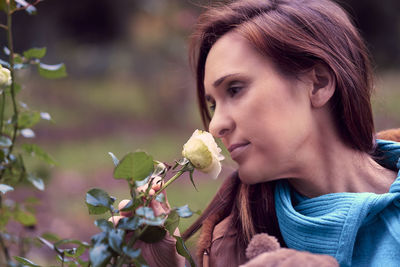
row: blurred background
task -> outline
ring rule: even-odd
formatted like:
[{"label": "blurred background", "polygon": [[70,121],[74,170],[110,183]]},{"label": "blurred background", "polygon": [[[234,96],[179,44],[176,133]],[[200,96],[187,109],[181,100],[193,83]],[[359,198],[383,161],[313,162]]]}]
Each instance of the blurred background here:
[{"label": "blurred background", "polygon": [[[129,152],[142,148],[156,159],[171,163],[180,156],[182,146],[196,128],[202,128],[196,105],[194,81],[187,62],[187,41],[194,24],[203,6],[217,1],[184,0],[79,0],[47,0],[37,5],[38,13],[35,17],[19,11],[14,18],[14,40],[17,53],[32,47],[47,47],[47,55],[42,61],[49,64],[65,62],[69,76],[60,80],[46,80],[39,77],[34,69],[19,71],[19,79],[23,86],[20,97],[31,109],[47,112],[52,115],[52,122],[42,122],[34,129],[36,134],[35,142],[47,150],[59,164],[51,168],[34,161],[26,163],[41,177],[45,178],[46,190],[41,192],[29,187],[20,189],[9,195],[18,200],[35,195],[41,200],[37,207],[39,222],[35,231],[25,230],[30,235],[52,232],[63,238],[76,238],[88,241],[98,230],[92,223],[97,217],[89,215],[84,203],[86,191],[96,186],[105,189],[119,200],[129,197],[129,189],[124,181],[117,181],[112,178],[113,164],[107,153],[112,152],[119,158]],[[344,0],[339,2],[351,15],[367,41],[373,57],[377,81],[374,99],[374,112],[377,130],[400,127],[400,2],[396,0]],[[223,179],[212,180],[195,172],[195,178],[199,191],[195,190],[187,179],[183,178],[168,189],[168,198],[172,206],[187,204],[194,210],[202,210],[214,194]],[[39,263],[46,262],[55,255],[42,250],[34,250],[27,257]],[[226,177],[235,167],[229,158],[224,164],[222,177]],[[191,219],[183,220],[181,232],[198,216],[194,215]],[[1,43],[5,46],[5,36],[0,36]]]}]

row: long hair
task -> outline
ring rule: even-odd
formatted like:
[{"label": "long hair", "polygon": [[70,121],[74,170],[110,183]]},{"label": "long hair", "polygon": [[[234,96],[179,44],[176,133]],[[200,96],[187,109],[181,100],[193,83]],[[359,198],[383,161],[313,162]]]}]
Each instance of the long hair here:
[{"label": "long hair", "polygon": [[[210,8],[200,16],[190,42],[189,59],[196,75],[197,95],[202,119],[206,129],[211,119],[205,98],[204,79],[206,58],[211,48],[220,37],[229,32],[234,31],[242,36],[262,55],[268,57],[281,72],[295,77],[309,70],[317,64],[324,64],[332,73],[336,83],[335,92],[330,101],[330,105],[337,129],[342,139],[348,146],[363,152],[372,153],[374,149],[374,126],[370,99],[372,91],[372,73],[368,51],[359,33],[343,9],[330,0],[245,0]],[[238,217],[239,222],[236,226],[239,234],[239,239],[246,245],[253,234],[262,231],[276,235],[279,230],[273,205],[273,182],[253,185],[244,185],[239,182],[234,190],[223,194],[233,194],[231,203],[221,207],[213,200],[203,214],[183,236],[187,238],[200,227],[205,218],[217,210],[234,210],[235,203],[241,202]],[[258,205],[249,205],[256,198]],[[259,225],[263,220],[265,225]]]}]

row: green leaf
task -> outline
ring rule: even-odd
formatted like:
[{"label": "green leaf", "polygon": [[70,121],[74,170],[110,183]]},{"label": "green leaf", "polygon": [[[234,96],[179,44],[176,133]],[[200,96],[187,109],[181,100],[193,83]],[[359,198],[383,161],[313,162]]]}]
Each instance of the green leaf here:
[{"label": "green leaf", "polygon": [[179,224],[180,218],[176,211],[177,210],[172,210],[169,214],[167,219],[165,222],[164,226],[168,232],[169,232],[171,236],[173,236],[175,231]]},{"label": "green leaf", "polygon": [[193,213],[189,208],[187,204],[186,205],[179,207],[176,208],[177,213],[180,217],[185,218],[191,217],[193,214]]},{"label": "green leaf", "polygon": [[93,267],[101,267],[106,266],[110,259],[112,255],[108,248],[108,245],[102,243],[98,243],[91,249],[89,253],[90,261]]},{"label": "green leaf", "polygon": [[49,240],[53,242],[56,242],[60,240],[61,238],[55,234],[50,232],[46,232],[42,234],[41,237],[41,238]]},{"label": "green leaf", "polygon": [[111,248],[116,252],[120,253],[121,252],[121,248],[125,235],[125,231],[124,231],[121,229],[112,229],[109,233],[108,243]]},{"label": "green leaf", "polygon": [[86,195],[86,203],[89,209],[89,213],[92,214],[102,214],[109,210],[112,206],[113,202],[109,195],[104,191],[100,189],[95,188],[90,190],[89,190]]},{"label": "green leaf", "polygon": [[185,245],[183,240],[181,237],[174,235],[174,239],[175,238],[177,242],[176,243],[176,249],[178,253],[179,254],[184,257],[188,260],[191,266],[191,267],[195,267],[196,266],[194,261],[189,251]]},{"label": "green leaf", "polygon": [[148,226],[148,228],[140,235],[139,239],[147,243],[155,243],[160,241],[164,238],[166,234],[166,230],[164,228],[157,226]]},{"label": "green leaf", "polygon": [[91,239],[92,243],[96,245],[96,244],[101,243],[107,243],[108,234],[105,232],[101,232],[91,237]]},{"label": "green leaf", "polygon": [[4,136],[0,136],[0,146],[3,147],[10,147],[12,144],[12,142],[10,138]]},{"label": "green leaf", "polygon": [[120,161],[118,165],[114,170],[114,177],[117,179],[124,179],[131,180],[129,179],[138,180],[143,180],[153,172],[154,166],[152,157],[144,152],[137,152],[133,153],[129,153]]},{"label": "green leaf", "polygon": [[55,79],[65,77],[67,76],[66,69],[65,65],[63,63],[55,65],[49,65],[41,63],[39,63],[38,66],[38,70],[40,75],[45,78],[51,79]]},{"label": "green leaf", "polygon": [[27,144],[22,144],[22,148],[29,154],[32,156],[35,156],[47,163],[53,165],[57,165],[57,163],[50,155],[45,152],[42,148],[35,144],[31,144],[25,143]]},{"label": "green leaf", "polygon": [[99,219],[95,221],[94,224],[104,232],[108,232],[112,230],[113,230],[113,224],[110,222],[104,219]]},{"label": "green leaf", "polygon": [[76,248],[66,249],[64,250],[65,256],[76,258],[80,256],[85,252],[86,248],[89,248],[90,246],[88,243],[80,241],[81,240],[68,239],[64,239],[59,241],[54,244],[54,247],[60,250],[59,246],[67,244],[75,244],[79,246]]},{"label": "green leaf", "polygon": [[30,128],[37,124],[39,122],[40,122],[41,117],[40,116],[40,112],[32,111],[27,111],[25,112],[19,113],[18,120],[18,127],[19,129]]},{"label": "green leaf", "polygon": [[137,230],[140,225],[141,221],[139,217],[133,216],[135,217],[125,217],[119,220],[118,225],[117,223],[117,228],[127,230]]},{"label": "green leaf", "polygon": [[22,64],[23,62],[23,60],[20,54],[14,53],[14,63],[17,64]]},{"label": "green leaf", "polygon": [[44,183],[42,179],[34,176],[35,175],[29,174],[28,175],[28,181],[32,183],[37,189],[42,191],[46,188],[45,187]]},{"label": "green leaf", "polygon": [[40,266],[25,258],[17,256],[14,256],[14,259],[19,262],[25,265],[25,266],[40,267]]},{"label": "green leaf", "polygon": [[43,58],[46,54],[46,48],[44,47],[42,48],[32,48],[28,50],[23,52],[23,56],[28,59],[35,58],[39,59]]},{"label": "green leaf", "polygon": [[126,246],[125,245],[122,249],[124,253],[125,254],[132,259],[134,259],[138,258],[141,252],[141,250],[140,249],[134,250],[133,248],[129,248]]},{"label": "green leaf", "polygon": [[4,184],[0,184],[0,192],[3,194],[8,193],[6,192],[13,191],[14,189],[14,188],[8,185]]},{"label": "green leaf", "polygon": [[27,211],[19,210],[17,210],[14,214],[14,219],[22,224],[22,225],[27,226],[31,226],[36,225],[37,221],[35,215]]}]

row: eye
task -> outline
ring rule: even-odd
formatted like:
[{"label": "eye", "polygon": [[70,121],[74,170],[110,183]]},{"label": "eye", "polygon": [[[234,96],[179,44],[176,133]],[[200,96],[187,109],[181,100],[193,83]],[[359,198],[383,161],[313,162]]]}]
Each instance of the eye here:
[{"label": "eye", "polygon": [[230,83],[229,84],[227,90],[228,95],[231,97],[233,97],[240,92],[243,88],[243,87],[242,83],[236,82],[232,82]]},{"label": "eye", "polygon": [[209,96],[208,95],[204,98],[206,98],[206,101],[209,111],[213,114],[215,110],[216,104],[214,100]]},{"label": "eye", "polygon": [[231,86],[233,87],[229,87],[227,90],[228,94],[232,97],[236,95],[238,93],[239,93],[242,88],[243,87],[235,86]]}]

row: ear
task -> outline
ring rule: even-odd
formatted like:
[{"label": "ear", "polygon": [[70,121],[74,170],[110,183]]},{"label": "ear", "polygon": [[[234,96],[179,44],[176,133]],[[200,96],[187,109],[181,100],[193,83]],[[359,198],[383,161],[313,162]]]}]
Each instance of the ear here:
[{"label": "ear", "polygon": [[309,74],[311,78],[312,84],[309,93],[311,103],[314,108],[321,108],[330,100],[334,93],[336,85],[336,81],[333,74],[329,68],[325,65],[321,64],[316,64],[310,72]]}]

